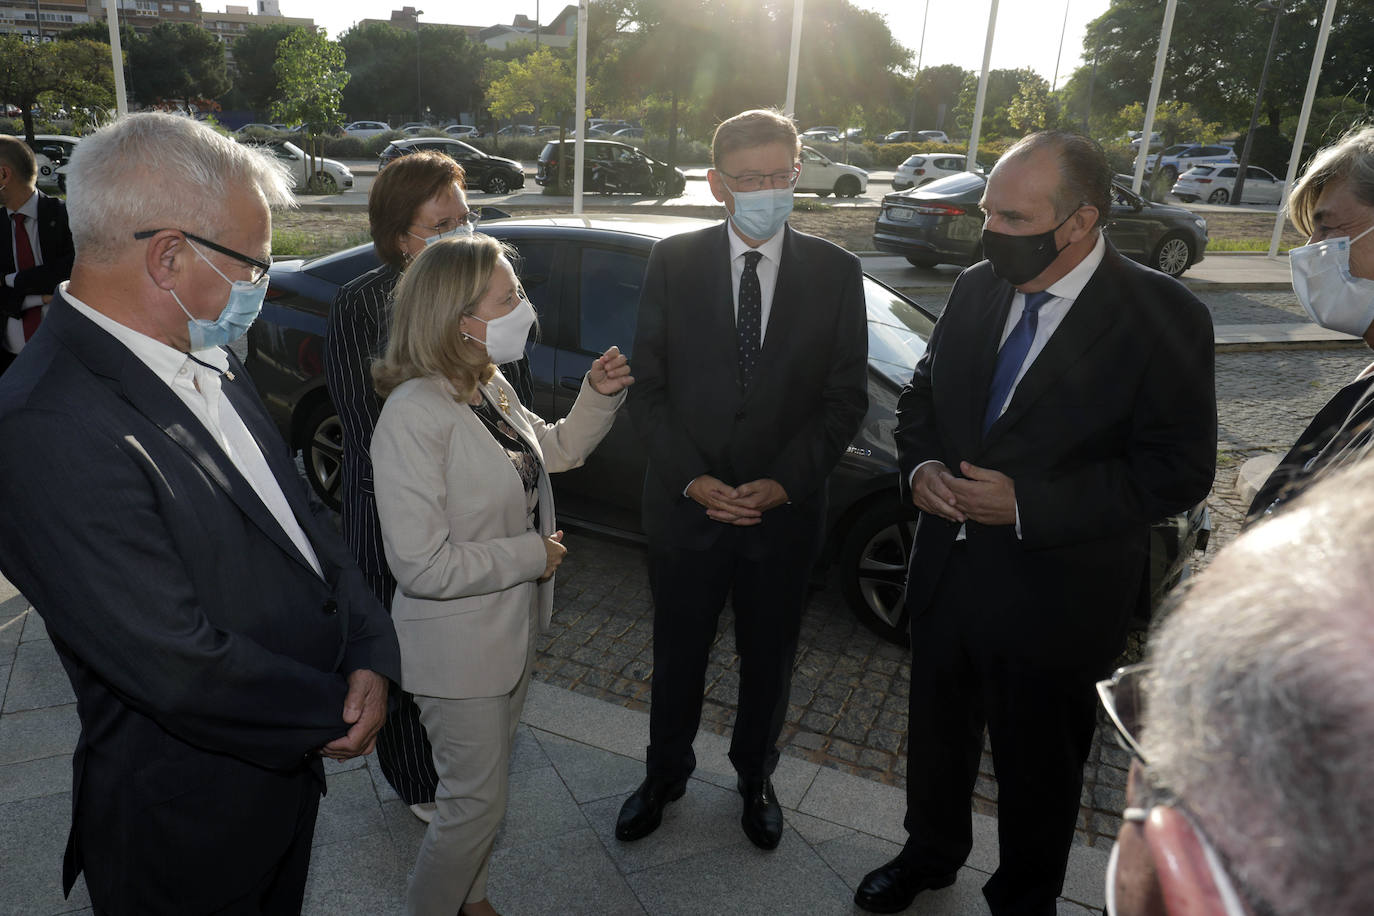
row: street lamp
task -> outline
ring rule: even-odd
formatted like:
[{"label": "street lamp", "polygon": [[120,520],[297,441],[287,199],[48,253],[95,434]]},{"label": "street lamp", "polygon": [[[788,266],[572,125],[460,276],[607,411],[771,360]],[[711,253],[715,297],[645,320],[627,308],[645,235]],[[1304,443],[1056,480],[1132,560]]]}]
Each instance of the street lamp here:
[{"label": "street lamp", "polygon": [[420,28],[419,17],[425,11],[416,9],[413,16],[415,27],[415,50],[416,72],[417,120],[424,121],[421,97],[421,84],[420,39]]},{"label": "street lamp", "polygon": [[919,76],[922,66],[924,40],[929,9],[929,0],[926,0],[924,12],[920,44],[918,50],[918,57],[915,77],[913,79],[913,98],[908,130],[913,133],[916,129],[916,115],[919,97]]},{"label": "street lamp", "polygon": [[1234,205],[1239,205],[1242,201],[1243,190],[1255,131],[1262,104],[1262,98],[1277,38],[1281,18],[1284,12],[1283,0],[1260,0],[1253,5],[1256,10],[1264,12],[1273,11],[1275,14],[1273,27],[1257,90],[1254,108],[1238,164],[1236,181],[1233,188],[1230,202]]}]

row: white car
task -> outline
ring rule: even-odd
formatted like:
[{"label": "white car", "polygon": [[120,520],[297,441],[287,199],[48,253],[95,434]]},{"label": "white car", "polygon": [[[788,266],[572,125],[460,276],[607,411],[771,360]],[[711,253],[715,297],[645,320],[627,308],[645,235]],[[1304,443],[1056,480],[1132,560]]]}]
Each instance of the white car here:
[{"label": "white car", "polygon": [[475,126],[459,124],[454,123],[446,126],[442,128],[443,132],[448,136],[459,139],[468,139],[477,138],[481,136],[479,129]]},{"label": "white car", "polygon": [[803,132],[800,136],[803,141],[815,142],[840,143],[840,136],[836,131],[830,128],[821,127],[819,128],[813,128]]},{"label": "white car", "polygon": [[79,142],[79,138],[66,135],[55,135],[40,134],[35,135],[33,147],[37,168],[36,183],[40,188],[64,190],[64,181],[58,171],[70,158],[75,145]]},{"label": "white car", "polygon": [[367,138],[392,131],[391,126],[383,122],[373,121],[355,121],[345,126],[342,131],[349,136],[361,138]]},{"label": "white car", "polygon": [[[293,143],[286,141],[273,141],[260,146],[286,165],[294,179],[294,187],[299,190],[303,190],[309,182],[308,160],[304,152]],[[354,184],[354,176],[346,166],[336,160],[319,157],[314,160],[316,173],[325,183],[324,193],[334,193],[341,192],[352,188]],[[334,188],[333,192],[329,190],[331,182]]]},{"label": "white car", "polygon": [[801,192],[812,192],[822,197],[835,193],[837,197],[854,197],[866,191],[869,175],[865,170],[849,165],[835,162],[808,146],[803,146],[801,154],[802,171],[794,190]]},{"label": "white car", "polygon": [[1181,148],[1177,145],[1169,147],[1160,154],[1148,158],[1146,169],[1146,175],[1152,175],[1157,159],[1161,173],[1167,181],[1173,182],[1183,173],[1196,166],[1234,163],[1238,161],[1233,147],[1218,145],[1204,145],[1198,144]]},{"label": "white car", "polygon": [[[1183,174],[1173,186],[1172,193],[1181,200],[1188,202],[1200,200],[1215,204],[1225,204],[1229,202],[1238,173],[1239,165],[1194,166]],[[1284,196],[1284,183],[1266,170],[1255,166],[1247,166],[1242,202],[1252,204],[1280,204]]]},{"label": "white car", "polygon": [[936,130],[920,130],[916,132],[920,139],[933,143],[948,144],[951,142],[948,136],[944,131]]},{"label": "white car", "polygon": [[943,177],[965,171],[966,156],[940,153],[912,155],[899,165],[892,178],[892,187],[895,192],[920,186]]}]

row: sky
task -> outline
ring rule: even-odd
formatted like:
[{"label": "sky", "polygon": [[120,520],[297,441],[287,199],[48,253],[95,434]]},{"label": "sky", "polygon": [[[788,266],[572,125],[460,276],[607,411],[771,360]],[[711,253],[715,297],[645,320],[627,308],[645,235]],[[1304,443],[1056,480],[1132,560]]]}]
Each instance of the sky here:
[{"label": "sky", "polygon": [[[991,64],[992,69],[1032,68],[1048,80],[1054,79],[1062,29],[1064,51],[1058,65],[1060,86],[1081,61],[1083,36],[1087,24],[1107,10],[1111,0],[1000,0]],[[915,53],[922,45],[922,15],[929,4],[921,66],[953,63],[976,72],[981,66],[991,0],[850,0],[856,6],[882,13],[896,39]],[[410,4],[425,11],[420,20],[484,26],[511,22],[518,13],[535,18],[536,0],[459,0],[280,0],[282,15],[313,18],[333,38],[362,18],[389,19],[391,10]],[[548,23],[566,4],[557,0],[539,0],[538,9],[541,22]],[[223,4],[211,0],[203,8],[223,11]]]}]

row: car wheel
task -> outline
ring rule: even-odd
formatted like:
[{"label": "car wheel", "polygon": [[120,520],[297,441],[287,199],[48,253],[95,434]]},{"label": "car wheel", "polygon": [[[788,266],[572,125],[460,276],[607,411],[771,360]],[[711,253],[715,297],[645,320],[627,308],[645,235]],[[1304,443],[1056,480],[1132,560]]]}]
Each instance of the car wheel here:
[{"label": "car wheel", "polygon": [[663,198],[669,196],[669,183],[666,177],[660,176],[654,176],[650,182],[650,192],[652,196]]},{"label": "car wheel", "polygon": [[909,646],[909,624],[905,602],[907,565],[914,536],[915,521],[905,514],[894,497],[877,499],[857,517],[844,536],[839,555],[842,592],[861,623],[887,640]]},{"label": "car wheel", "polygon": [[838,179],[835,186],[834,191],[837,197],[853,198],[860,193],[860,184],[857,178],[851,175],[846,175]]},{"label": "car wheel", "polygon": [[510,189],[510,184],[508,180],[505,176],[498,174],[492,174],[488,178],[484,186],[484,190],[493,194],[506,194]]},{"label": "car wheel", "polygon": [[306,475],[312,487],[328,507],[336,511],[340,508],[340,497],[343,438],[342,426],[332,402],[326,399],[312,410],[306,423],[303,450]]},{"label": "car wheel", "polygon": [[1228,190],[1221,188],[1213,191],[1207,198],[1208,203],[1215,204],[1226,204],[1229,200],[1229,194]]},{"label": "car wheel", "polygon": [[331,195],[338,193],[338,187],[337,182],[333,176],[326,172],[322,171],[316,173],[310,184],[310,189],[318,194]]},{"label": "car wheel", "polygon": [[1182,235],[1172,234],[1162,239],[1152,254],[1149,262],[1150,266],[1172,277],[1178,277],[1186,270],[1192,261],[1192,247]]},{"label": "car wheel", "polygon": [[930,269],[935,267],[940,262],[936,258],[929,256],[922,256],[910,255],[905,258],[911,266],[919,268]]},{"label": "car wheel", "polygon": [[828,190],[818,190],[814,192],[818,197],[823,198],[828,197],[832,193]]}]

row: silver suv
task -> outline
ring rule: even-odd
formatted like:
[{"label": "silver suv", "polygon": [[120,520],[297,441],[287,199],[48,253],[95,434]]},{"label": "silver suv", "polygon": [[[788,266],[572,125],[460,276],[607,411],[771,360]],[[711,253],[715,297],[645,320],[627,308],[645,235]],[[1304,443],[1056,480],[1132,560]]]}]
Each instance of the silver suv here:
[{"label": "silver suv", "polygon": [[1217,165],[1237,162],[1237,155],[1232,147],[1220,145],[1186,144],[1175,144],[1152,156],[1147,161],[1146,174],[1150,176],[1157,165],[1170,184],[1176,181],[1179,175],[1198,165]]}]

